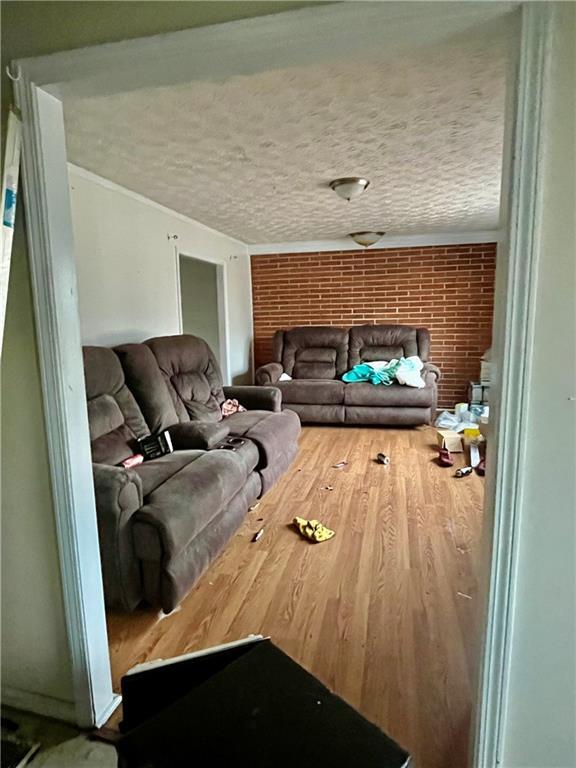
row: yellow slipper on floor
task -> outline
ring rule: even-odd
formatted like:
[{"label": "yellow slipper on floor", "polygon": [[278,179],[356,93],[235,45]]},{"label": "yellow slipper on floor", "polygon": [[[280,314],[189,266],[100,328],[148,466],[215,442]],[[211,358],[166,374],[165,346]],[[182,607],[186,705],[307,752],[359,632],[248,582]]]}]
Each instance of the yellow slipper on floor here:
[{"label": "yellow slipper on floor", "polygon": [[318,543],[329,540],[335,535],[335,531],[328,529],[319,520],[307,520],[299,517],[295,517],[293,523],[297,528],[301,535],[311,541]]}]

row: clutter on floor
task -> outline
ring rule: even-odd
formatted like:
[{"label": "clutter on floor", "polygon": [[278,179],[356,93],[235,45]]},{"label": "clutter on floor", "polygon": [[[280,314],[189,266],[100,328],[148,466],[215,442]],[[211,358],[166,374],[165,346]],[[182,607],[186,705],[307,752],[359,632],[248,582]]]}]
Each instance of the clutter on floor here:
[{"label": "clutter on floor", "polygon": [[480,381],[476,382],[470,382],[468,389],[468,397],[471,404],[486,406],[489,404],[489,400],[492,372],[492,364],[491,359],[493,350],[489,349],[481,357]]},{"label": "clutter on floor", "polygon": [[450,452],[447,448],[439,447],[438,463],[442,466],[448,467],[453,466],[454,460]]},{"label": "clutter on floor", "polygon": [[377,463],[381,464],[386,466],[390,464],[390,457],[386,455],[383,453],[378,453],[376,459]]},{"label": "clutter on floor", "polygon": [[296,516],[293,520],[293,524],[303,537],[315,543],[320,543],[329,540],[335,535],[335,531],[327,528],[319,521],[314,519],[308,520]]},{"label": "clutter on floor", "polygon": [[445,467],[453,466],[454,460],[451,454],[467,452],[470,458],[469,466],[460,469],[455,473],[455,477],[464,477],[470,474],[475,468],[479,475],[484,476],[485,472],[485,460],[482,454],[489,422],[489,406],[473,402],[467,403],[455,403],[453,413],[445,410],[437,416],[435,423],[437,429],[438,457],[438,465]]},{"label": "clutter on floor", "polygon": [[124,734],[116,746],[120,764],[126,768],[170,768],[189,764],[289,768],[297,765],[301,768],[349,768],[352,764],[358,768],[405,768],[409,763],[409,755],[382,731],[336,695],[266,638],[253,636],[241,641],[134,669],[122,679],[124,718],[121,729]]},{"label": "clutter on floor", "polygon": [[437,440],[440,449],[448,451],[451,453],[463,452],[463,444],[461,436],[453,430],[447,429],[443,429],[437,431]]},{"label": "clutter on floor", "polygon": [[252,539],[253,544],[254,543],[258,542],[263,535],[265,530],[263,526],[260,530],[255,533]]},{"label": "clutter on floor", "polygon": [[348,462],[345,460],[344,460],[332,465],[332,468],[336,469],[340,469],[346,466],[347,466]]}]

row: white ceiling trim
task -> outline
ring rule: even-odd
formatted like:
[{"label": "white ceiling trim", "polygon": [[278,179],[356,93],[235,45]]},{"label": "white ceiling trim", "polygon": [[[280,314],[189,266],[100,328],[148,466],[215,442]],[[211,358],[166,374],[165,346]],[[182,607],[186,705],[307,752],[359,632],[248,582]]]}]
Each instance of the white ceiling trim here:
[{"label": "white ceiling trim", "polygon": [[251,256],[278,254],[342,251],[358,251],[427,246],[461,245],[470,244],[501,242],[502,238],[502,232],[497,230],[487,231],[452,233],[440,233],[384,237],[375,245],[365,249],[360,247],[349,238],[330,240],[286,242],[282,243],[268,243],[253,245],[248,245],[248,251]]},{"label": "white ceiling trim", "polygon": [[436,44],[474,28],[479,24],[498,20],[520,6],[517,1],[481,2],[470,0],[466,2],[341,2],[227,23],[50,54],[46,56],[19,60],[25,64],[29,79],[62,98],[95,96],[123,92],[141,88],[210,79],[224,79],[233,75],[246,74],[331,59],[336,49],[342,57],[359,50],[380,49],[385,42],[390,53],[394,54],[413,46]]}]

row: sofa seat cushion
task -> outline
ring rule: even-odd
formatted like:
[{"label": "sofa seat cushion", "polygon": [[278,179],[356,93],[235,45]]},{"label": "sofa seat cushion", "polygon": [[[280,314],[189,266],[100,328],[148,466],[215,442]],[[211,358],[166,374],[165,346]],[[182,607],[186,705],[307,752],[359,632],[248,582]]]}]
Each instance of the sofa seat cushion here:
[{"label": "sofa seat cushion", "polygon": [[150,604],[160,604],[166,613],[172,611],[185,596],[191,587],[200,577],[238,529],[245,518],[249,507],[254,503],[261,493],[261,482],[258,474],[252,473],[240,490],[217,517],[176,556],[164,561],[156,579],[156,570],[150,562],[144,563],[144,580],[146,585],[149,581],[146,577],[148,571],[152,569],[151,590],[145,596]]},{"label": "sofa seat cushion", "polygon": [[345,422],[345,406],[341,404],[328,405],[300,404],[291,404],[286,407],[295,411],[298,415],[302,423],[322,423],[337,424]]},{"label": "sofa seat cushion", "polygon": [[[233,452],[242,463],[247,476],[248,475],[255,470],[256,470],[260,463],[260,453],[258,448],[255,443],[247,439],[243,445],[237,447]],[[216,450],[230,450],[228,449],[220,449],[216,448]],[[233,435],[230,437],[234,437],[237,435]]]},{"label": "sofa seat cushion", "polygon": [[185,450],[172,453],[146,462],[131,469],[139,476],[142,482],[142,488],[143,496],[146,497],[181,470],[189,464],[204,455],[204,451],[198,450]]},{"label": "sofa seat cushion", "polygon": [[137,556],[144,560],[158,560],[172,557],[179,553],[217,517],[231,500],[242,488],[246,482],[246,474],[243,461],[231,451],[211,451],[202,454],[149,494],[144,505],[134,516],[134,542]]},{"label": "sofa seat cushion", "polygon": [[300,421],[297,415],[292,411],[287,410],[281,412],[259,411],[247,411],[235,414],[226,418],[225,423],[230,427],[230,434],[248,438],[258,447],[260,459],[258,469],[264,468],[282,460],[288,450],[297,442],[300,432]]},{"label": "sofa seat cushion", "polygon": [[280,381],[275,384],[282,391],[282,403],[287,404],[291,403],[298,404],[342,404],[344,401],[344,382],[337,380],[305,379],[289,381]]},{"label": "sofa seat cushion", "polygon": [[423,407],[431,407],[435,399],[434,387],[428,386],[421,389],[398,384],[393,384],[388,386],[376,385],[367,382],[347,383],[344,390],[344,405],[359,406],[371,406],[390,407],[394,406]]}]

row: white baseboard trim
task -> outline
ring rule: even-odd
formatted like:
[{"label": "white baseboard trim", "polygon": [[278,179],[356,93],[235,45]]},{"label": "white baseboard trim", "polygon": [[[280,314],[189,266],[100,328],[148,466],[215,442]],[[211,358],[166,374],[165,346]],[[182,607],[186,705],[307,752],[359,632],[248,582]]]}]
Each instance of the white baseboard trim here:
[{"label": "white baseboard trim", "polygon": [[[74,702],[60,699],[42,694],[34,693],[3,685],[1,695],[2,705],[9,707],[77,725],[78,721]],[[95,727],[98,728],[104,725],[121,703],[122,697],[118,694],[113,694],[111,700],[94,717]]]},{"label": "white baseboard trim", "polygon": [[122,696],[118,694],[113,694],[112,698],[108,705],[102,709],[100,713],[96,713],[95,720],[95,724],[96,728],[100,728],[103,724],[104,725],[121,703],[122,701]]},{"label": "white baseboard trim", "polygon": [[76,712],[74,702],[60,699],[54,697],[22,690],[8,686],[3,685],[1,694],[2,704],[6,706],[74,724],[77,724]]}]

